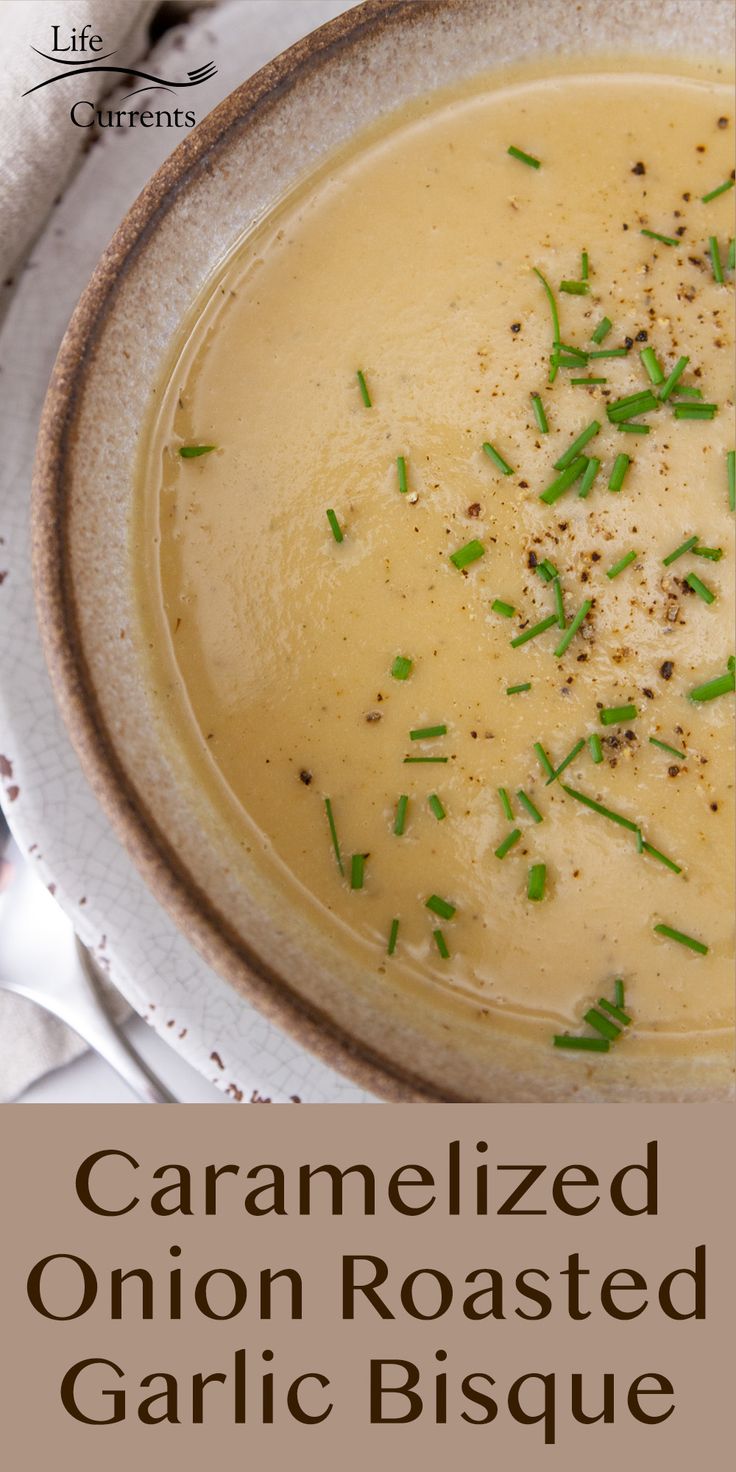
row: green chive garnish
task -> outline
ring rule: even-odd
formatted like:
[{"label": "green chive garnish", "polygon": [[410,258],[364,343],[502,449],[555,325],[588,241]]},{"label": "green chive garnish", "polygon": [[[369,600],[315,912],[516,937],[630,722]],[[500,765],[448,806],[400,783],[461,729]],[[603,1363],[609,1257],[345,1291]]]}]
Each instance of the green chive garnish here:
[{"label": "green chive garnish", "polygon": [[682,243],[680,239],[666,236],[657,232],[646,229],[641,229],[640,233],[645,236],[660,242],[669,246],[676,246]]},{"label": "green chive garnish", "polygon": [[729,243],[727,266],[729,270],[736,270],[736,238],[732,237]]},{"label": "green chive garnish", "polygon": [[604,760],[601,741],[599,734],[594,733],[589,736],[588,741],[592,759],[595,764],[599,764]]},{"label": "green chive garnish", "polygon": [[364,374],[360,369],[356,373],[361,396],[364,406],[368,408],[372,407],[372,402]]},{"label": "green chive garnish", "polygon": [[636,560],[637,552],[632,550],[623,557],[608,570],[606,574],[611,581],[615,578],[633,562]]},{"label": "green chive garnish", "polygon": [[565,784],[561,784],[564,791],[570,796],[574,798],[595,812],[636,834],[638,830],[637,824],[615,812],[579,791],[571,788]]},{"label": "green chive garnish", "polygon": [[390,956],[394,954],[399,930],[399,918],[394,918],[391,925],[389,939],[386,953]]},{"label": "green chive garnish", "polygon": [[616,1041],[620,1034],[621,1028],[607,1018],[595,1008],[591,1008],[584,1014],[584,1021],[609,1041]]},{"label": "green chive garnish", "polygon": [[539,393],[532,392],[531,397],[534,414],[537,425],[541,433],[547,433],[549,427],[545,411]]},{"label": "green chive garnish", "polygon": [[585,745],[585,738],[580,738],[575,744],[559,766],[549,777],[545,785],[551,785],[571,763],[578,755]]},{"label": "green chive garnish", "polygon": [[[546,279],[538,269],[534,266],[533,271],[540,281],[547,297],[552,318],[553,342],[557,343],[560,338],[560,328],[558,310],[553,292]],[[557,366],[553,354],[550,364],[549,383],[553,383],[557,373]]]},{"label": "green chive garnish", "polygon": [[712,420],[718,412],[718,406],[710,403],[689,402],[685,403],[678,402],[674,404],[674,417],[679,420]]},{"label": "green chive garnish", "polygon": [[695,535],[687,539],[687,540],[662,559],[663,565],[668,566],[670,565],[681,556],[688,552],[697,545],[699,536]]},{"label": "green chive garnish", "polygon": [[521,162],[535,169],[539,169],[541,165],[541,161],[529,154],[519,149],[512,145],[508,147],[507,152],[509,155]]},{"label": "green chive garnish", "polygon": [[508,821],[513,821],[513,812],[508,792],[505,788],[501,787],[498,790],[498,794],[504,814]]},{"label": "green chive garnish", "polygon": [[518,684],[506,688],[506,694],[509,695],[526,692],[532,688],[531,682],[526,682]]},{"label": "green chive garnish", "polygon": [[608,1040],[601,1037],[578,1036],[568,1035],[556,1035],[552,1038],[554,1046],[574,1050],[597,1052],[605,1052],[609,1050],[610,1044]]},{"label": "green chive garnish", "polygon": [[655,737],[648,737],[649,743],[660,749],[679,760],[686,760],[686,753],[680,751]]},{"label": "green chive garnish", "polygon": [[446,764],[450,759],[446,756],[407,756],[403,758],[403,764]]},{"label": "green chive garnish", "polygon": [[709,238],[709,250],[711,258],[713,277],[717,284],[724,284],[724,278],[719,246],[717,238],[714,235]]},{"label": "green chive garnish", "polygon": [[664,383],[665,379],[665,375],[657,359],[654,349],[650,345],[641,351],[640,356],[641,361],[653,385],[658,385]]},{"label": "green chive garnish", "polygon": [[718,186],[701,198],[703,203],[707,203],[734,187],[734,179],[730,178]]},{"label": "green chive garnish", "polygon": [[428,804],[431,811],[437,820],[440,821],[446,817],[446,812],[438,795],[436,794],[431,794],[428,799]]},{"label": "green chive garnish", "polygon": [[623,348],[593,351],[589,351],[588,358],[597,360],[626,358],[629,354],[629,349],[625,347]]},{"label": "green chive garnish", "polygon": [[341,875],[344,875],[344,868],[339,846],[331,801],[328,797],[324,801],[332,844],[338,867]]},{"label": "green chive garnish", "polygon": [[546,584],[550,582],[559,575],[558,571],[549,559],[545,559],[541,562],[536,564],[536,572]]},{"label": "green chive garnish", "polygon": [[506,618],[512,617],[515,612],[515,607],[499,599],[495,599],[491,605],[491,610]]},{"label": "green chive garnish", "polygon": [[589,259],[587,251],[583,250],[581,254],[581,268],[580,277],[582,281],[587,281],[589,276]]},{"label": "green chive garnish", "polygon": [[676,941],[686,947],[699,954],[707,954],[709,949],[707,945],[665,924],[656,924],[654,928],[655,933]]},{"label": "green chive garnish", "polygon": [[553,614],[525,630],[511,641],[511,648],[517,648],[541,634],[558,622],[556,614]]},{"label": "green chive garnish", "polygon": [[679,398],[681,399],[690,398],[699,400],[703,400],[703,393],[699,388],[692,386],[680,386],[678,389]]},{"label": "green chive garnish", "polygon": [[600,468],[601,462],[599,458],[593,457],[587,459],[586,467],[578,492],[578,498],[587,498],[590,490],[594,482]]},{"label": "green chive garnish", "polygon": [[599,998],[598,1006],[625,1026],[631,1024],[631,1018],[617,1006],[604,998]]},{"label": "green chive garnish", "polygon": [[572,386],[593,386],[608,383],[608,378],[599,376],[587,376],[589,377],[573,378],[570,381]]},{"label": "green chive garnish", "polygon": [[622,488],[624,480],[631,462],[629,456],[624,453],[619,453],[616,457],[609,480],[609,490],[613,492],[619,492]]},{"label": "green chive garnish", "polygon": [[723,550],[720,548],[712,548],[697,546],[693,549],[693,555],[713,561],[720,561],[723,555]]},{"label": "green chive garnish", "polygon": [[450,560],[457,569],[461,570],[483,556],[485,549],[482,543],[478,539],[473,539],[450,555]]},{"label": "green chive garnish", "polygon": [[504,475],[509,475],[513,473],[513,469],[494,446],[488,442],[484,442],[483,449],[486,454]]},{"label": "green chive garnish", "polygon": [[575,362],[584,365],[587,361],[589,356],[588,352],[568,343],[559,341],[554,344],[555,349],[560,353],[567,355],[572,358]]},{"label": "green chive garnish", "polygon": [[393,831],[396,836],[403,836],[405,829],[409,797],[405,794],[400,796],[397,804]]},{"label": "green chive garnish", "polygon": [[625,421],[618,421],[615,426],[618,431],[623,432],[646,435],[650,433],[650,426],[636,422],[636,423]]},{"label": "green chive garnish", "polygon": [[607,417],[611,423],[630,421],[636,417],[656,410],[659,406],[659,401],[649,388],[623,397],[607,406]]},{"label": "green chive garnish", "polygon": [[608,334],[613,326],[611,320],[605,315],[599,323],[591,335],[593,340],[596,344],[600,344]]},{"label": "green chive garnish", "polygon": [[542,900],[544,896],[546,877],[546,865],[543,863],[537,863],[530,866],[527,887],[527,896],[530,901],[538,902]]},{"label": "green chive garnish", "polygon": [[206,445],[191,445],[181,446],[178,452],[181,458],[186,459],[199,457],[208,454],[216,449],[215,445]]},{"label": "green chive garnish", "polygon": [[586,617],[592,606],[592,600],[585,600],[569,625],[555,649],[554,654],[556,658],[561,658],[565,653],[568,647]]},{"label": "green chive garnish", "polygon": [[599,713],[600,722],[605,726],[621,723],[638,718],[638,711],[636,706],[630,703],[625,705],[607,708],[602,709]]},{"label": "green chive garnish", "polygon": [[504,859],[507,854],[514,845],[518,842],[522,835],[520,829],[514,828],[506,837],[495,851],[495,856],[499,859]]},{"label": "green chive garnish", "polygon": [[661,388],[659,394],[660,401],[665,402],[670,396],[672,392],[689,362],[689,356],[681,356]]},{"label": "green chive garnish", "polygon": [[439,724],[423,728],[415,728],[408,733],[411,741],[432,739],[443,736],[447,733],[447,724]]},{"label": "green chive garnish", "polygon": [[564,609],[564,602],[559,576],[553,580],[553,590],[558,627],[563,630],[566,628],[566,621]]},{"label": "green chive garnish", "polygon": [[728,491],[728,507],[732,513],[736,508],[736,450],[732,449],[726,452],[727,475]]},{"label": "green chive garnish", "polygon": [[448,959],[450,954],[443,934],[440,928],[436,928],[432,933],[435,942],[440,955],[444,959]]},{"label": "green chive garnish", "polygon": [[537,756],[543,771],[546,777],[550,777],[554,775],[554,768],[541,743],[537,742],[533,748]]},{"label": "green chive garnish", "polygon": [[698,596],[707,604],[712,604],[715,600],[716,595],[712,591],[696,574],[691,573],[686,576],[685,581]]},{"label": "green chive garnish", "polygon": [[397,465],[398,487],[399,492],[403,494],[407,492],[408,488],[406,461],[405,457],[401,455],[397,457]]},{"label": "green chive garnish", "polygon": [[391,674],[394,679],[401,681],[405,681],[409,676],[413,667],[413,661],[408,657],[399,655],[394,660],[391,669]]},{"label": "green chive garnish", "polygon": [[580,295],[587,294],[589,290],[589,284],[585,281],[564,280],[560,282],[560,290],[566,293]]},{"label": "green chive garnish", "polygon": [[587,443],[600,431],[601,425],[597,420],[593,420],[576,438],[554,464],[553,468],[559,471],[564,471],[576,460]]},{"label": "green chive garnish", "polygon": [[[533,802],[524,791],[522,788],[517,791],[517,796],[520,803],[535,824],[543,821],[542,815],[538,810]],[[507,816],[511,817],[511,813]]]},{"label": "green chive garnish", "polygon": [[357,890],[362,888],[364,882],[365,854],[353,854],[351,858],[351,867],[350,886],[352,890]]},{"label": "green chive garnish", "polygon": [[425,901],[425,907],[443,919],[448,921],[452,919],[456,912],[456,907],[438,895],[433,894]]},{"label": "green chive garnish", "polygon": [[334,538],[337,543],[342,543],[344,536],[336,515],[333,509],[329,509],[325,512]]},{"label": "green chive garnish", "polygon": [[707,702],[728,693],[733,692],[736,687],[736,674],[733,668],[726,673],[690,690],[689,697],[692,701],[700,703]]},{"label": "green chive garnish", "polygon": [[580,456],[569,464],[553,482],[540,494],[539,499],[547,505],[553,505],[583,473],[587,464],[586,457]]},{"label": "green chive garnish", "polygon": [[646,853],[660,861],[674,873],[679,874],[683,871],[680,866],[646,841],[642,841],[642,850]]},{"label": "green chive garnish", "polygon": [[614,983],[614,1001],[617,1008],[623,1008],[625,999],[624,992],[624,984],[622,979],[617,979]]}]

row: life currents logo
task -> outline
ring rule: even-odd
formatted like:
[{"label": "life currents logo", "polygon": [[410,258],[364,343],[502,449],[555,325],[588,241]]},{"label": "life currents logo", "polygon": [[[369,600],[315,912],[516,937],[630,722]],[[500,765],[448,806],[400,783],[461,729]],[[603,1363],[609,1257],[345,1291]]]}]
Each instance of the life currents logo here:
[{"label": "life currents logo", "polygon": [[[169,79],[119,62],[117,51],[105,52],[103,37],[93,33],[91,25],[69,27],[51,25],[51,40],[48,51],[32,45],[31,50],[56,70],[29,88],[21,95],[28,96],[45,88],[65,83],[70,91],[72,79],[84,78],[93,73],[115,74],[138,84],[121,99],[122,103],[133,103],[128,107],[108,108],[82,96],[72,102],[69,109],[70,122],[77,128],[105,127],[110,128],[136,127],[192,128],[196,122],[195,110],[179,105],[178,92],[198,87],[217,73],[217,66],[210,61],[186,73],[185,79]],[[150,95],[140,102],[144,95],[162,93],[170,94],[174,101],[161,107],[158,95]],[[74,83],[75,90],[84,90],[78,81]]]}]

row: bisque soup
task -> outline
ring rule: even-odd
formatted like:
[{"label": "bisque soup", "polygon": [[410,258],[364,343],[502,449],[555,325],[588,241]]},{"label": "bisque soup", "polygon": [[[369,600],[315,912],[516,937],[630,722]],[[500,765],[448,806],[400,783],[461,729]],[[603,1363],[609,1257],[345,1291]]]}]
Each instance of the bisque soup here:
[{"label": "bisque soup", "polygon": [[733,108],[731,90],[706,74],[632,69],[631,61],[590,73],[540,68],[417,103],[346,148],[251,230],[193,311],[161,387],[141,455],[136,541],[140,599],[173,739],[210,787],[220,818],[340,947],[357,940],[375,959],[376,985],[463,996],[495,1038],[524,1035],[544,1070],[586,1071],[620,1067],[639,1091],[674,1058],[726,1058],[732,1045],[733,773]]}]

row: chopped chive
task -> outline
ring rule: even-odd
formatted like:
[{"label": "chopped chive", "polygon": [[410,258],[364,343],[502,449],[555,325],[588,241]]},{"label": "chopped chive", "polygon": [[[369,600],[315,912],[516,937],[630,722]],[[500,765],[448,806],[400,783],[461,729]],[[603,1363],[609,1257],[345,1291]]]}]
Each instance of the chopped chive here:
[{"label": "chopped chive", "polygon": [[500,599],[495,599],[491,605],[491,610],[506,618],[512,617],[515,612],[515,607]]},{"label": "chopped chive", "polygon": [[570,380],[571,386],[593,386],[608,383],[608,378],[600,376],[587,376],[589,377],[573,378]]},{"label": "chopped chive", "polygon": [[536,573],[541,576],[544,582],[548,583],[558,576],[558,571],[549,559],[545,559],[541,562],[536,564]]},{"label": "chopped chive", "polygon": [[610,809],[583,793],[564,784],[560,784],[565,792],[598,814],[605,817],[630,831],[636,833],[638,828],[637,824]]},{"label": "chopped chive", "polygon": [[704,683],[689,692],[689,698],[696,703],[707,702],[728,693],[733,692],[736,687],[736,674],[732,668],[727,673]]},{"label": "chopped chive", "polygon": [[344,539],[344,535],[334,510],[332,509],[327,509],[326,514],[334,539],[337,543],[341,543]]},{"label": "chopped chive", "polygon": [[589,259],[587,250],[583,250],[581,254],[581,268],[580,277],[582,281],[587,281],[589,276]]},{"label": "chopped chive", "polygon": [[398,655],[394,660],[391,669],[391,674],[394,679],[401,681],[405,681],[409,676],[413,667],[413,662],[409,657]]},{"label": "chopped chive", "polygon": [[633,562],[636,560],[637,552],[632,550],[623,557],[608,570],[606,574],[611,581],[615,578]]},{"label": "chopped chive", "polygon": [[[554,295],[550,286],[543,274],[537,268],[533,267],[534,273],[540,281],[546,294],[552,318],[553,342],[558,342],[560,338],[560,328],[558,310]],[[553,383],[557,373],[557,367],[553,354],[550,364],[549,383]]]},{"label": "chopped chive", "polygon": [[537,824],[543,821],[542,815],[538,810],[533,802],[524,791],[523,789],[518,789],[517,794],[518,800],[531,818],[534,823]]},{"label": "chopped chive", "polygon": [[591,1008],[585,1014],[583,1020],[609,1041],[616,1041],[621,1032],[621,1028],[607,1018],[595,1008]]},{"label": "chopped chive", "polygon": [[631,1018],[618,1006],[603,998],[599,998],[598,1006],[625,1026],[631,1024]]},{"label": "chopped chive", "polygon": [[564,471],[576,460],[585,446],[600,430],[601,426],[599,421],[593,420],[576,438],[554,464],[553,468],[559,471]]},{"label": "chopped chive", "polygon": [[733,237],[730,239],[728,252],[727,267],[730,271],[736,269],[736,238]]},{"label": "chopped chive", "polygon": [[443,919],[448,921],[452,919],[456,913],[456,907],[438,895],[432,894],[425,902],[425,907]]},{"label": "chopped chive", "polygon": [[432,933],[435,942],[440,955],[444,959],[448,959],[450,954],[443,934],[440,928],[436,928]]},{"label": "chopped chive", "polygon": [[728,505],[730,512],[736,510],[736,450],[732,449],[726,452],[727,477],[728,491]]},{"label": "chopped chive", "polygon": [[694,420],[712,420],[718,412],[718,405],[707,403],[688,402],[684,403],[676,402],[674,406],[674,417],[679,420],[689,419]]},{"label": "chopped chive", "polygon": [[588,293],[589,289],[589,284],[585,281],[564,280],[560,282],[559,289],[568,294],[582,295]]},{"label": "chopped chive", "polygon": [[643,841],[642,846],[643,851],[661,862],[673,872],[679,875],[682,871],[680,866],[646,841]]},{"label": "chopped chive", "polygon": [[541,634],[558,622],[556,614],[552,614],[536,624],[528,628],[511,641],[511,647],[516,648]]},{"label": "chopped chive", "polygon": [[674,940],[688,948],[699,954],[707,954],[709,949],[707,945],[665,924],[658,924],[654,926],[654,932],[667,938]]},{"label": "chopped chive", "polygon": [[609,490],[613,492],[619,492],[622,488],[625,477],[631,462],[629,456],[624,453],[619,453],[616,457],[609,479]]},{"label": "chopped chive", "polygon": [[588,358],[597,360],[626,358],[629,354],[629,349],[625,347],[621,348],[595,351],[589,351]]},{"label": "chopped chive", "polygon": [[488,442],[484,442],[483,449],[486,454],[501,472],[502,474],[507,475],[513,474],[513,469],[494,446]]},{"label": "chopped chive", "polygon": [[592,339],[596,344],[600,344],[609,333],[613,325],[610,319],[605,315],[598,324],[592,334]]},{"label": "chopped chive", "polygon": [[446,817],[446,812],[438,795],[436,794],[431,794],[428,799],[428,804],[431,811],[437,820],[440,821]]},{"label": "chopped chive", "polygon": [[446,756],[407,756],[403,758],[403,764],[446,764],[450,759]]},{"label": "chopped chive", "polygon": [[447,733],[447,724],[438,724],[438,725],[421,728],[410,729],[409,736],[411,741],[431,739],[442,736]]},{"label": "chopped chive", "polygon": [[547,419],[543,404],[539,393],[532,392],[531,396],[534,415],[538,427],[541,433],[547,433],[549,428]]},{"label": "chopped chive", "polygon": [[599,712],[599,717],[602,724],[606,726],[621,723],[638,718],[638,712],[637,707],[632,703],[628,704],[614,707],[604,708]]},{"label": "chopped chive", "polygon": [[505,838],[495,851],[495,856],[499,859],[504,859],[507,854],[515,845],[522,836],[520,829],[514,828]]},{"label": "chopped chive", "polygon": [[368,408],[372,407],[372,402],[363,371],[358,370],[356,374],[361,396],[364,406]]},{"label": "chopped chive", "polygon": [[577,1036],[569,1035],[555,1035],[552,1042],[556,1047],[574,1050],[597,1052],[604,1052],[609,1051],[610,1045],[609,1041],[602,1037]]},{"label": "chopped chive", "polygon": [[646,229],[641,229],[640,233],[649,238],[653,239],[669,246],[676,246],[682,243],[680,239],[666,236],[663,234]]},{"label": "chopped chive", "polygon": [[654,349],[650,345],[640,352],[640,359],[653,385],[661,385],[665,380],[665,375],[657,359]]},{"label": "chopped chive", "polygon": [[678,393],[680,400],[687,398],[702,400],[704,395],[699,388],[689,385],[678,387]]},{"label": "chopped chive", "polygon": [[551,777],[554,773],[554,768],[541,743],[538,742],[534,744],[534,749],[543,771],[546,777]]},{"label": "chopped chive", "polygon": [[590,490],[594,482],[600,468],[601,462],[599,458],[590,456],[587,460],[586,467],[578,492],[578,498],[587,498]]},{"label": "chopped chive", "polygon": [[685,581],[698,596],[708,605],[712,604],[715,600],[716,596],[708,586],[694,573],[690,573],[686,577]]},{"label": "chopped chive", "polygon": [[564,655],[572,640],[586,617],[592,606],[592,600],[585,600],[569,625],[554,651],[555,658],[560,658]]},{"label": "chopped chive", "polygon": [[399,918],[394,918],[391,924],[387,952],[389,956],[393,955],[396,948],[396,944],[399,930]]},{"label": "chopped chive", "polygon": [[566,624],[563,596],[559,576],[553,580],[553,589],[558,627],[564,631]]},{"label": "chopped chive", "polygon": [[210,453],[216,449],[215,445],[203,444],[205,445],[190,445],[180,446],[178,453],[182,459],[196,458]]},{"label": "chopped chive", "polygon": [[513,822],[513,812],[509,796],[507,789],[500,787],[498,790],[498,794],[504,814],[508,821]]},{"label": "chopped chive", "polygon": [[579,456],[570,463],[544,491],[540,494],[539,499],[547,505],[553,505],[584,472],[587,462],[585,456]]},{"label": "chopped chive", "polygon": [[558,352],[568,355],[583,366],[586,363],[589,355],[587,351],[573,345],[558,340],[554,345]]},{"label": "chopped chive", "polygon": [[723,550],[720,548],[713,548],[697,546],[693,549],[693,555],[710,560],[715,562],[720,561],[723,555]]},{"label": "chopped chive", "polygon": [[711,236],[709,239],[709,250],[711,259],[713,276],[717,284],[724,284],[724,278],[719,246],[717,237]]},{"label": "chopped chive", "polygon": [[699,536],[695,535],[687,539],[687,540],[662,559],[663,565],[668,566],[670,565],[681,556],[689,551],[697,545]]},{"label": "chopped chive", "polygon": [[450,560],[458,570],[462,570],[469,565],[483,556],[485,551],[483,544],[478,539],[473,539],[450,555]]},{"label": "chopped chive", "polygon": [[589,736],[588,741],[592,759],[595,764],[600,764],[604,760],[601,741],[599,733],[594,733]]},{"label": "chopped chive", "polygon": [[614,427],[621,432],[625,432],[639,434],[650,434],[650,426],[636,422],[622,421],[618,421]]},{"label": "chopped chive", "polygon": [[687,759],[686,754],[676,749],[664,742],[656,738],[650,736],[648,739],[649,743],[678,759],[684,761]]},{"label": "chopped chive", "polygon": [[575,744],[559,766],[550,776],[545,785],[551,785],[571,763],[580,752],[586,744],[584,738],[580,738]]},{"label": "chopped chive", "polygon": [[513,695],[519,693],[524,693],[532,688],[531,682],[525,682],[511,686],[506,687],[506,695]]},{"label": "chopped chive", "polygon": [[409,799],[408,795],[404,794],[399,797],[397,804],[393,831],[396,836],[403,836],[405,829],[407,812]]},{"label": "chopped chive", "polygon": [[707,203],[734,187],[734,179],[730,178],[718,186],[705,195],[701,197],[702,202]]},{"label": "chopped chive", "polygon": [[539,169],[541,165],[541,161],[533,156],[523,151],[512,145],[508,147],[507,153],[514,158],[535,169]]},{"label": "chopped chive", "polygon": [[365,860],[368,855],[362,854],[353,854],[351,858],[351,865],[350,886],[352,890],[358,890],[363,888],[364,878]]},{"label": "chopped chive", "polygon": [[669,376],[660,389],[659,396],[661,402],[665,402],[670,396],[672,392],[689,362],[689,356],[681,356]]},{"label": "chopped chive", "polygon": [[630,421],[636,417],[656,410],[659,406],[659,401],[649,388],[619,399],[607,406],[607,417],[611,423]]},{"label": "chopped chive", "polygon": [[530,901],[538,902],[542,900],[544,896],[546,877],[546,865],[543,863],[537,863],[530,866],[527,885],[527,896]]},{"label": "chopped chive", "polygon": [[332,844],[338,867],[341,875],[344,875],[344,867],[340,851],[333,811],[330,798],[325,798],[324,801]]},{"label": "chopped chive", "polygon": [[403,494],[407,492],[408,488],[407,472],[406,465],[406,461],[405,456],[401,455],[397,457],[397,466],[398,488],[399,492]]},{"label": "chopped chive", "polygon": [[623,1008],[625,999],[624,990],[624,984],[622,979],[617,979],[614,983],[614,1001],[617,1008]]}]

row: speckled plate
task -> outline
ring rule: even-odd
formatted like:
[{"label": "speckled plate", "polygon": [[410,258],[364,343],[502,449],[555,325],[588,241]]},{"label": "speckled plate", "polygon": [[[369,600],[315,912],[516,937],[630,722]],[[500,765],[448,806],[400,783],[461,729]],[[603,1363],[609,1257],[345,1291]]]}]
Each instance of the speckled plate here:
[{"label": "speckled plate", "polygon": [[[187,308],[242,233],[328,152],[399,103],[484,70],[548,52],[625,51],[634,34],[637,51],[715,51],[726,42],[731,8],[717,3],[698,8],[670,0],[657,7],[592,0],[580,7],[548,0],[370,0],[303,40],[231,94],[170,157],[142,193],[113,239],[78,306],[60,350],[42,419],[35,479],[34,559],[39,617],[50,671],[62,713],[89,779],[138,868],[184,933],[234,989],[331,1065],[347,1071],[362,1085],[396,1099],[561,1098],[558,1074],[532,1075],[521,1042],[490,1067],[484,1032],[475,1025],[471,1009],[448,1012],[443,1005],[419,1007],[407,990],[376,985],[375,961],[349,961],[306,912],[297,911],[219,826],[177,752],[165,738],[149,684],[130,575],[128,530],[137,439],[153,387]],[[713,1074],[696,1066],[674,1067],[649,1097],[703,1098],[712,1091]],[[581,1077],[578,1099],[603,1097]],[[631,1089],[612,1073],[608,1098]]]}]

